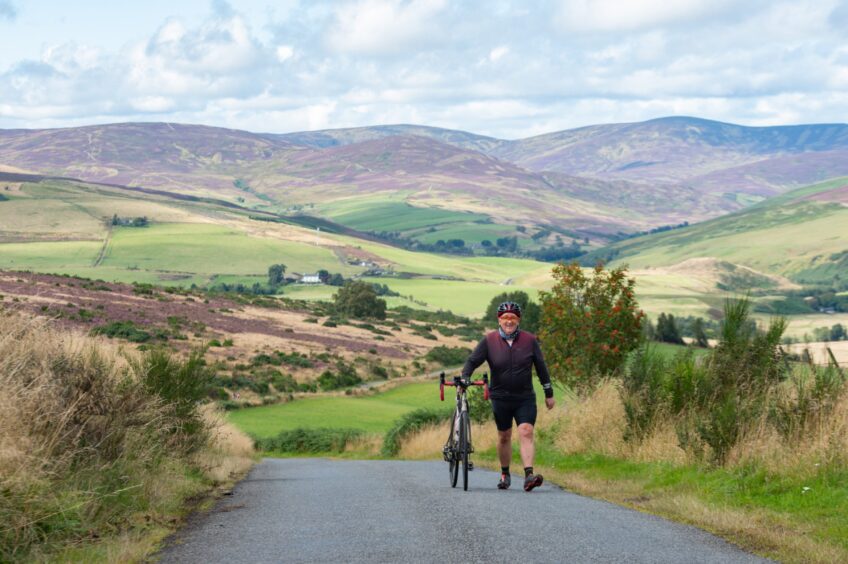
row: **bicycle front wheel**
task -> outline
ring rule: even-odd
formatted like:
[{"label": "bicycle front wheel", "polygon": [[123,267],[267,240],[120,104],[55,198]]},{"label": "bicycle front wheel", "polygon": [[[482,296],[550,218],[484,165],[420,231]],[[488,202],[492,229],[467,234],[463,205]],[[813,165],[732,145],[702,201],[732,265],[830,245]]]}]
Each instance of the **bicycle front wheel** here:
[{"label": "bicycle front wheel", "polygon": [[460,420],[459,449],[461,460],[459,461],[462,468],[463,480],[463,488],[466,492],[468,489],[469,458],[470,444],[470,427],[469,418],[467,413],[462,413]]},{"label": "bicycle front wheel", "polygon": [[459,454],[458,444],[455,439],[454,426],[458,423],[454,417],[448,442],[449,471],[449,475],[451,487],[456,487],[458,480],[460,459]]}]

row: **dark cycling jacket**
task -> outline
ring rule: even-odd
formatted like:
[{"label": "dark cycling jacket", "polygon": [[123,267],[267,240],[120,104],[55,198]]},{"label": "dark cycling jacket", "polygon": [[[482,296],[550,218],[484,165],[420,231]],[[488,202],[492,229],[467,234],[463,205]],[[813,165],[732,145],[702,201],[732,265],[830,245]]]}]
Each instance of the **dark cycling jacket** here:
[{"label": "dark cycling jacket", "polygon": [[532,366],[534,366],[546,398],[553,397],[553,391],[548,371],[537,339],[532,333],[520,331],[510,347],[506,340],[501,337],[498,331],[492,331],[482,339],[468,358],[462,370],[462,376],[468,378],[484,361],[488,361],[491,376],[490,381],[490,394],[493,399],[522,399],[535,396],[532,384]]}]

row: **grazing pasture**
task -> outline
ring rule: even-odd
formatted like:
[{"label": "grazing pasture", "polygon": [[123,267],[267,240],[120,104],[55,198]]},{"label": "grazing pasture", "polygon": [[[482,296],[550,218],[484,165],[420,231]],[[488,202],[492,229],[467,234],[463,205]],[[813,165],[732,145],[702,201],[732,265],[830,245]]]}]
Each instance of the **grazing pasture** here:
[{"label": "grazing pasture", "polygon": [[229,420],[249,434],[261,438],[274,436],[281,431],[299,428],[355,428],[371,433],[382,433],[388,430],[396,420],[404,414],[418,408],[445,406],[440,400],[437,379],[433,377],[432,381],[411,383],[369,396],[333,396],[305,397],[292,402],[233,411],[229,413]]}]

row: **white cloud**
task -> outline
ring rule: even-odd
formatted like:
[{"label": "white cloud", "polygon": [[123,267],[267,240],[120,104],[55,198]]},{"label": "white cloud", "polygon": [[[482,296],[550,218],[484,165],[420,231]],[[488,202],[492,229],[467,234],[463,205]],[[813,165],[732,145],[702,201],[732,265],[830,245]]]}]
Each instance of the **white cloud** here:
[{"label": "white cloud", "polygon": [[723,12],[731,5],[730,0],[609,0],[561,0],[557,17],[557,22],[563,30],[581,32],[610,32],[635,30],[694,20],[698,18]]},{"label": "white cloud", "polygon": [[[542,3],[531,11],[512,3],[448,3],[442,0],[375,0],[291,2],[277,20],[268,12],[244,13],[218,0],[206,18],[165,17],[118,49],[97,43],[96,38],[52,33],[28,56],[0,73],[0,127],[31,127],[140,119],[182,121],[274,132],[405,122],[447,127],[512,138],[594,123],[642,120],[674,113],[748,124],[843,121],[848,112],[848,41],[837,24],[848,17],[836,0],[751,0],[742,7],[719,1],[687,0],[662,8],[656,0],[637,0],[632,4],[609,0]],[[556,26],[556,18],[568,13],[585,15],[572,30]]]},{"label": "white cloud", "polygon": [[169,98],[161,96],[144,96],[146,97],[135,98],[129,101],[132,108],[141,112],[150,113],[161,113],[173,109],[175,105],[173,100]]},{"label": "white cloud", "polygon": [[429,44],[437,38],[439,31],[436,19],[445,6],[445,0],[413,0],[406,2],[398,0],[360,0],[340,5],[335,14],[335,20],[327,31],[326,42],[334,50],[341,53],[374,54],[392,54],[399,50],[405,50],[413,46],[421,48],[423,42]]},{"label": "white cloud", "polygon": [[286,61],[291,58],[294,54],[294,50],[292,46],[288,45],[281,45],[276,48],[275,52],[277,60],[281,63]]},{"label": "white cloud", "polygon": [[488,58],[490,62],[496,62],[509,53],[509,47],[504,45],[493,48],[490,52]]}]

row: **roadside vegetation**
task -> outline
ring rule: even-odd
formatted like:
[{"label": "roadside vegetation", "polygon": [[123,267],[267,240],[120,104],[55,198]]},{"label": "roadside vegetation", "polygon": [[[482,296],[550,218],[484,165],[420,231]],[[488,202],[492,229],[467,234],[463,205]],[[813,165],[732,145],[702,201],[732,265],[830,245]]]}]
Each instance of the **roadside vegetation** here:
[{"label": "roadside vegetation", "polygon": [[48,321],[0,309],[0,526],[0,561],[43,560],[140,560],[184,517],[188,502],[241,475],[252,463],[252,446],[245,436],[216,416],[213,409],[199,407],[209,381],[208,370],[198,353],[184,360],[163,352],[135,353],[118,349],[77,334],[51,328]]}]

